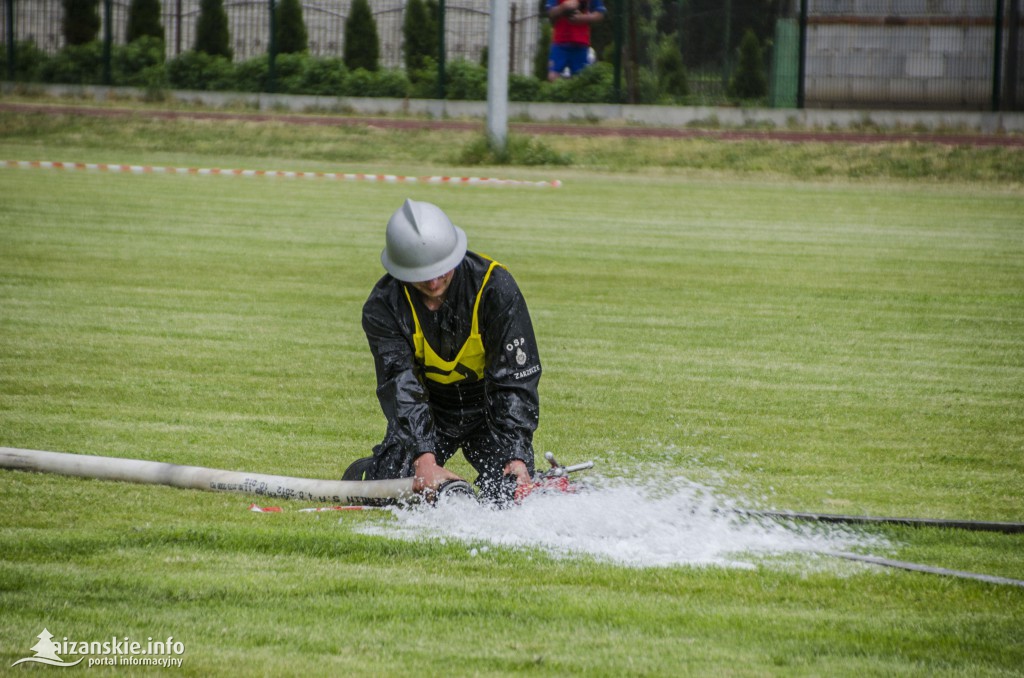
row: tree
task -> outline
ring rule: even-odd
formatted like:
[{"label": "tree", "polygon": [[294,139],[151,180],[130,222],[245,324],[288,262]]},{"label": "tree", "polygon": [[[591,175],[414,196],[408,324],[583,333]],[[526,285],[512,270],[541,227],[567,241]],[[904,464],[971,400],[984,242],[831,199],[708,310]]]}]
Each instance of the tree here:
[{"label": "tree", "polygon": [[276,10],[276,46],[279,54],[302,53],[308,51],[308,33],[304,22],[302,8],[299,0],[280,0]]},{"label": "tree", "polygon": [[534,77],[543,82],[547,80],[548,76],[548,69],[552,31],[550,21],[541,21],[539,37],[533,59],[533,68],[532,70]]},{"label": "tree", "polygon": [[425,68],[428,60],[438,58],[438,28],[437,5],[430,6],[423,0],[408,0],[403,21],[403,44],[406,72],[411,75]]},{"label": "tree", "polygon": [[744,35],[739,48],[739,59],[736,71],[729,85],[729,92],[731,96],[743,99],[757,99],[767,95],[767,81],[760,42],[753,30],[748,29]]},{"label": "tree", "polygon": [[129,10],[126,34],[126,42],[131,43],[142,37],[149,36],[163,41],[165,37],[164,28],[160,20],[160,0],[132,0]]},{"label": "tree", "polygon": [[361,68],[371,72],[378,70],[379,52],[379,41],[376,24],[369,5],[368,0],[353,0],[349,15],[345,21],[343,58],[347,67],[352,71]]},{"label": "tree", "polygon": [[64,37],[67,45],[84,45],[96,39],[101,23],[98,6],[99,0],[63,0],[62,4],[64,9],[63,26]]},{"label": "tree", "polygon": [[676,34],[661,36],[658,45],[658,49],[655,59],[655,67],[660,91],[671,96],[684,96],[689,93],[687,72],[683,60]]},{"label": "tree", "polygon": [[197,22],[195,50],[213,56],[223,56],[229,60],[233,59],[233,51],[230,46],[230,40],[227,17],[223,4],[223,0],[201,0],[199,17]]}]

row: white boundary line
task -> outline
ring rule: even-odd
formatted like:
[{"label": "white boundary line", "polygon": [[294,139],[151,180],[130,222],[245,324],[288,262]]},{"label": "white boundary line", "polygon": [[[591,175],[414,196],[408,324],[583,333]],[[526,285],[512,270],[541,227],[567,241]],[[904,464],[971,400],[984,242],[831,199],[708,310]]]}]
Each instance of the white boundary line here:
[{"label": "white boundary line", "polygon": [[562,186],[561,180],[543,181],[533,181],[477,177],[426,176],[418,177],[384,174],[317,172],[238,169],[200,168],[181,168],[161,166],[45,161],[0,160],[0,165],[8,168],[73,170],[141,174],[177,174],[207,176],[230,176],[302,179],[319,179],[343,181],[360,181],[384,183],[399,183],[441,185],[519,186],[546,188],[557,188]]}]

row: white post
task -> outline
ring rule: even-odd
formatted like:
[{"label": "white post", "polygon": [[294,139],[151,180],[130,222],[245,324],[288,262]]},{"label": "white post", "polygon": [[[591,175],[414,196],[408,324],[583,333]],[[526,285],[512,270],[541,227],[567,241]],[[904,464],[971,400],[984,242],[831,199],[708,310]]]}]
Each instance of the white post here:
[{"label": "white post", "polygon": [[487,101],[487,133],[492,146],[497,150],[504,150],[507,142],[508,124],[508,86],[509,64],[509,0],[491,0],[491,15],[490,22]]}]

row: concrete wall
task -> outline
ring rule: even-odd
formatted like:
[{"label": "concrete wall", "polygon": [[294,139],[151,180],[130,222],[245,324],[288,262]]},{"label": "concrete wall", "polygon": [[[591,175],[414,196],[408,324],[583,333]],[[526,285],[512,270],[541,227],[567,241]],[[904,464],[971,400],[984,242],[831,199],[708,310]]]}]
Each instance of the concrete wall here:
[{"label": "concrete wall", "polygon": [[[995,0],[812,0],[809,6],[805,92],[807,106],[927,107],[981,110],[991,106],[995,47]],[[1008,32],[1004,26],[1004,55]]]},{"label": "concrete wall", "polygon": [[[882,129],[959,130],[983,133],[1024,133],[1024,113],[996,112],[793,109],[652,106],[640,105],[525,103],[511,102],[508,111],[510,119],[523,121],[628,124],[655,127],[738,127],[845,130],[869,124]],[[386,116],[410,115],[438,119],[475,119],[481,121],[481,132],[487,109],[487,102],[414,99],[362,98],[186,91],[172,91],[167,94],[172,100],[211,107],[235,110],[241,107],[264,111],[320,113],[332,111],[351,115]],[[66,100],[113,100],[144,99],[147,92],[137,89],[63,85],[31,85],[31,91]],[[25,89],[24,85],[0,82],[0,94]]]}]

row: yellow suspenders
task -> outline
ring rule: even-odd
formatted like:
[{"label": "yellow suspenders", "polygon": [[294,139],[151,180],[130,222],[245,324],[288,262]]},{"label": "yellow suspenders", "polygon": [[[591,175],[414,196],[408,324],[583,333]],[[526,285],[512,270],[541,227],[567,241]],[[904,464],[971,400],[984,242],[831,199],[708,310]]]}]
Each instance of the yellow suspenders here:
[{"label": "yellow suspenders", "polygon": [[416,362],[424,367],[424,376],[433,381],[444,384],[453,384],[464,380],[475,381],[483,378],[486,362],[483,343],[479,330],[479,308],[483,292],[493,270],[498,266],[505,268],[502,264],[492,260],[484,277],[474,303],[470,335],[453,360],[448,361],[441,358],[426,341],[407,287],[403,286],[413,317],[415,331],[413,337]]}]

